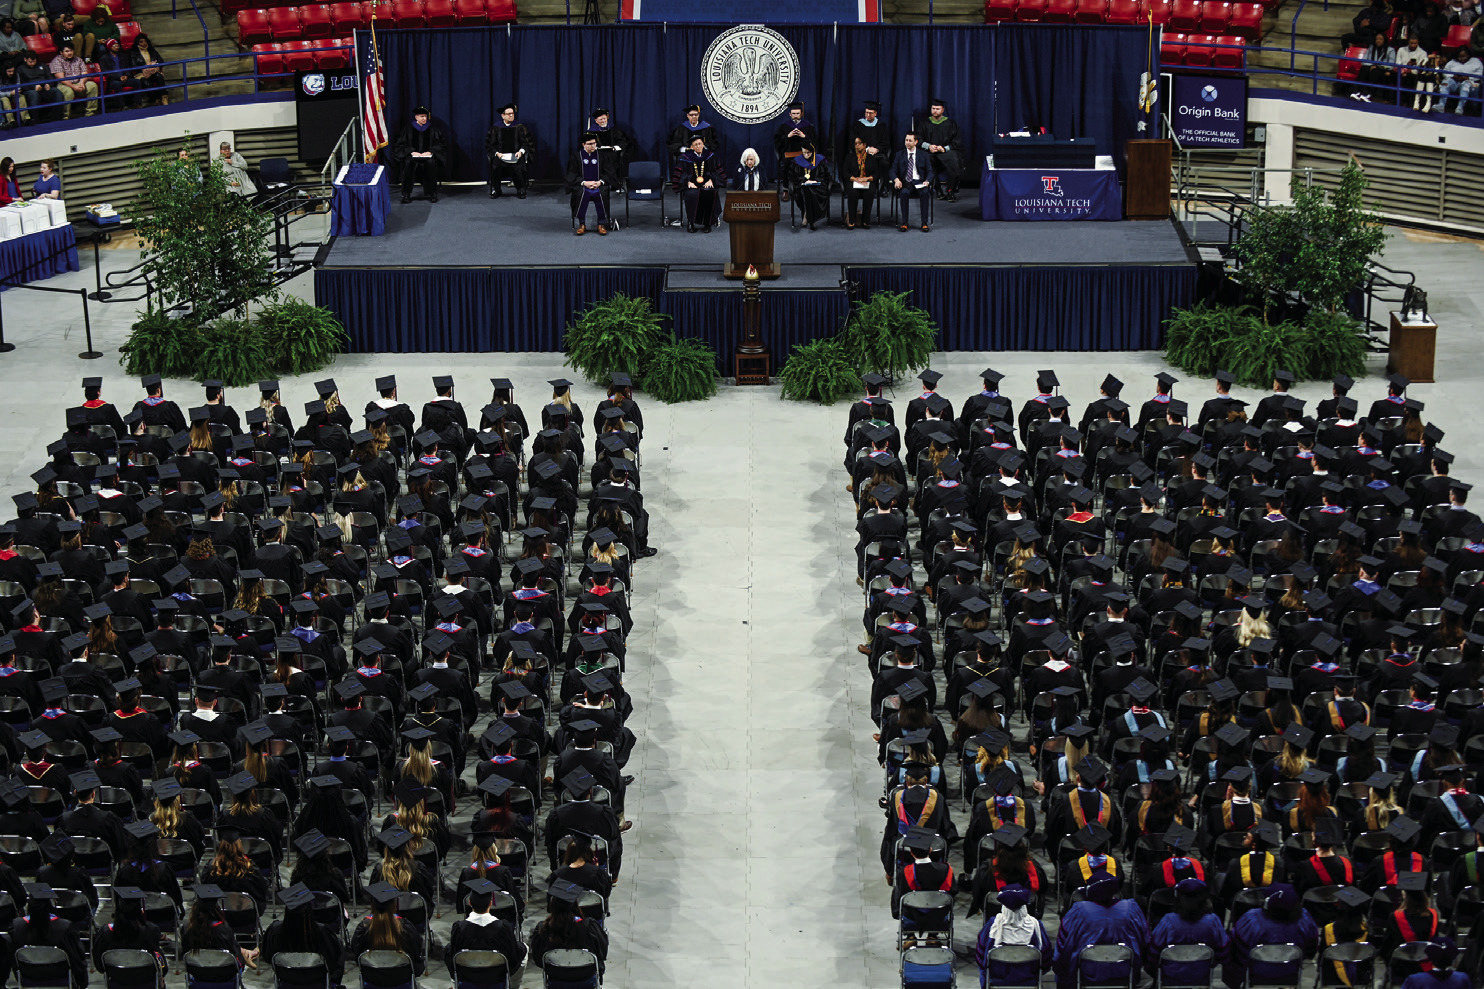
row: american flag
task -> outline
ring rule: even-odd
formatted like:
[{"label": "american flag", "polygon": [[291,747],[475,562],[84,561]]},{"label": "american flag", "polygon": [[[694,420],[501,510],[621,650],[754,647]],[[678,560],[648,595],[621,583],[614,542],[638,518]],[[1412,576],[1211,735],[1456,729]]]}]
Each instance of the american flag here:
[{"label": "american flag", "polygon": [[377,47],[373,20],[369,44],[361,54],[360,76],[362,84],[362,109],[364,157],[367,162],[375,162],[379,151],[388,144],[388,132],[385,111],[385,87],[381,61]]}]

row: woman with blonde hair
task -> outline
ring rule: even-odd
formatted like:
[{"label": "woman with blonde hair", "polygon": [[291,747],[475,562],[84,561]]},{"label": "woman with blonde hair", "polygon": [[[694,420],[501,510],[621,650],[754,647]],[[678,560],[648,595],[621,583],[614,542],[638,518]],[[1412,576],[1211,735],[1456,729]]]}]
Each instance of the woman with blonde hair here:
[{"label": "woman with blonde hair", "polygon": [[258,780],[250,772],[244,770],[236,772],[225,781],[231,796],[228,806],[219,814],[217,821],[218,830],[224,827],[235,829],[243,835],[261,838],[267,841],[272,848],[275,861],[282,861],[282,839],[284,828],[276,815],[260,803],[257,793]]},{"label": "woman with blonde hair", "polygon": [[183,809],[180,798],[182,786],[172,778],[162,778],[151,784],[155,803],[149,819],[157,827],[162,838],[182,839],[188,842],[199,857],[205,850],[205,829],[195,815]]},{"label": "woman with blonde hair", "polygon": [[431,867],[416,859],[416,853],[423,843],[407,829],[397,825],[389,825],[378,835],[382,853],[381,859],[371,872],[371,883],[384,882],[401,891],[420,894],[431,909],[436,904],[437,876]]},{"label": "woman with blonde hair", "polygon": [[171,775],[181,787],[199,789],[208,794],[214,807],[221,803],[220,787],[214,773],[200,760],[199,749],[200,738],[190,731],[178,731],[169,736],[174,746],[171,761]]},{"label": "woman with blonde hair", "polygon": [[203,414],[205,406],[192,410],[188,444],[187,450],[192,452],[197,451],[215,452],[215,444],[213,435],[210,428],[209,414]]},{"label": "woman with blonde hair", "polygon": [[[411,850],[415,853],[423,841],[431,842],[436,849],[440,860],[446,855],[451,845],[451,835],[443,817],[433,814],[427,809],[425,799],[432,787],[417,782],[416,772],[408,772],[398,780],[393,788],[394,810],[383,819],[383,829],[398,826],[404,828],[414,836],[415,842]],[[404,762],[404,772],[408,769]]]},{"label": "woman with blonde hair", "polygon": [[[351,937],[347,950],[347,958],[358,958],[366,951],[394,951],[406,954],[411,961],[414,976],[422,975],[425,970],[425,941],[423,933],[417,926],[397,913],[399,895],[395,886],[389,890],[373,884],[376,888],[368,889],[372,904],[372,914],[358,925]],[[432,901],[428,899],[429,910],[433,909]]]},{"label": "woman with blonde hair", "polygon": [[240,831],[229,827],[218,829],[214,857],[202,874],[201,882],[214,885],[226,891],[239,893],[252,897],[260,913],[265,910],[268,902],[269,888],[267,880],[257,868],[242,846]]},{"label": "woman with blonde hair", "polygon": [[260,407],[273,422],[281,426],[292,435],[294,429],[289,411],[282,405],[279,384],[278,380],[266,380],[259,382],[260,398]]},{"label": "woman with blonde hair", "polygon": [[277,632],[283,632],[285,617],[283,607],[274,599],[266,594],[262,572],[255,569],[246,569],[239,573],[240,584],[238,593],[234,606],[252,616],[266,618],[272,622]]},{"label": "woman with blonde hair", "polygon": [[[580,434],[585,421],[581,408],[572,397],[571,392],[572,381],[562,378],[549,380],[552,387],[552,404],[562,405],[567,412],[569,421],[578,428]],[[549,413],[543,408],[542,420],[544,429],[549,427]]]}]

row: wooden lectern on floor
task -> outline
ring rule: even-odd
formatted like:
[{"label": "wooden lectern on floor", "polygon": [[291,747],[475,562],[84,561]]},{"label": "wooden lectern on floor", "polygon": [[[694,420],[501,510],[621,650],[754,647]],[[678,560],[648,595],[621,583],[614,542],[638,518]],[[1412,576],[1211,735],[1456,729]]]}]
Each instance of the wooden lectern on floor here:
[{"label": "wooden lectern on floor", "polygon": [[1437,325],[1423,316],[1391,311],[1390,317],[1388,372],[1401,374],[1414,383],[1431,383],[1435,381],[1435,356]]},{"label": "wooden lectern on floor", "polygon": [[746,276],[749,265],[754,266],[759,278],[776,280],[782,272],[774,260],[774,226],[781,218],[779,195],[776,190],[751,192],[739,191],[727,193],[722,218],[729,226],[731,260],[722,273],[728,279],[741,279]]},{"label": "wooden lectern on floor", "polygon": [[1129,220],[1166,220],[1170,214],[1171,192],[1171,162],[1172,146],[1170,140],[1129,140],[1126,145],[1125,204],[1125,217]]}]

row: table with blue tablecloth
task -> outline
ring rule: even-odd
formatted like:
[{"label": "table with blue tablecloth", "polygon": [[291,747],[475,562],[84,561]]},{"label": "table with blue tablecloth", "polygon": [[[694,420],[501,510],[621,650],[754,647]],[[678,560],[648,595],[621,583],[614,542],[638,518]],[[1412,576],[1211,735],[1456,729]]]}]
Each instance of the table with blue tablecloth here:
[{"label": "table with blue tablecloth", "polygon": [[1110,158],[1100,158],[1096,169],[996,169],[990,156],[985,159],[981,175],[980,193],[980,213],[983,220],[1122,220],[1121,193],[1117,173]]},{"label": "table with blue tablecloth", "polygon": [[72,224],[64,224],[0,242],[0,290],[16,285],[48,278],[63,272],[80,270],[75,233]]},{"label": "table with blue tablecloth", "polygon": [[389,182],[386,170],[382,165],[353,164],[342,167],[334,181],[331,208],[331,236],[364,235],[379,236],[384,233],[390,202]]}]

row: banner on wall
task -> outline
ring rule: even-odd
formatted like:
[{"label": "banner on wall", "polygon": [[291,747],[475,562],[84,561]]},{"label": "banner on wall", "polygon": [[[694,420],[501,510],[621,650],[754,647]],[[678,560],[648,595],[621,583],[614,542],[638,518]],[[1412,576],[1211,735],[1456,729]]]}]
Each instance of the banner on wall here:
[{"label": "banner on wall", "polygon": [[1220,148],[1239,149],[1245,147],[1245,133],[1247,110],[1247,82],[1245,78],[1222,76],[1175,75],[1173,83],[1169,120],[1172,131],[1180,146],[1190,148]]}]

